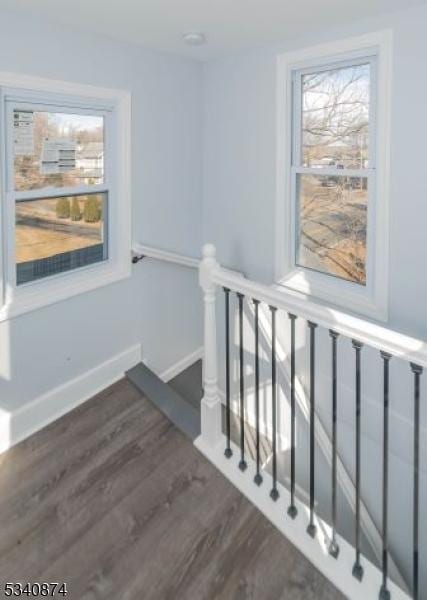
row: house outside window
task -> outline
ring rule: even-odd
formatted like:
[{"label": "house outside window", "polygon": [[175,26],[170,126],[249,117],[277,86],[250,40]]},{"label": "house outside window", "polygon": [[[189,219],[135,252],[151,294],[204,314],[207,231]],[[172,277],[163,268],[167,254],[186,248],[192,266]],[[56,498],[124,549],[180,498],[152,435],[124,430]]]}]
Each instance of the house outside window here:
[{"label": "house outside window", "polygon": [[78,147],[78,154],[76,157],[76,165],[81,174],[82,180],[88,183],[93,179],[98,179],[102,176],[104,160],[104,146],[102,141],[81,142]]}]

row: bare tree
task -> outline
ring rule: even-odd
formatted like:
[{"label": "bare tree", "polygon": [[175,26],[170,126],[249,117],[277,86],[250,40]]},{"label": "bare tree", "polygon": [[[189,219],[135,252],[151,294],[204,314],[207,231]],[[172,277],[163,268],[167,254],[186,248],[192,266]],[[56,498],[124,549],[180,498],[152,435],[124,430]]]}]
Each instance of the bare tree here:
[{"label": "bare tree", "polygon": [[313,160],[325,157],[332,152],[332,159],[346,163],[351,163],[360,167],[365,159],[369,121],[369,71],[365,65],[303,76],[303,104],[302,109],[304,162],[308,167]]},{"label": "bare tree", "polygon": [[[351,67],[339,68],[302,76],[302,158],[304,167],[332,167],[336,170],[341,168],[360,169],[365,168],[368,154],[369,102],[369,65],[358,65]],[[362,284],[366,282],[366,231],[367,179],[336,175],[323,175],[319,168],[319,175],[300,175],[300,256],[307,266],[328,272]]]}]

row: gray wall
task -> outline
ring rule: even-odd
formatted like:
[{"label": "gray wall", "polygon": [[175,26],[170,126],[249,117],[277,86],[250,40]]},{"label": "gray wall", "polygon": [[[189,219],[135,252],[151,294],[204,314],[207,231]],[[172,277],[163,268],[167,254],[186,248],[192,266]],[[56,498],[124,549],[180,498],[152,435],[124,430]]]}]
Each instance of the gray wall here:
[{"label": "gray wall", "polygon": [[[244,271],[251,278],[270,284],[274,280],[276,164],[276,59],[277,53],[349,36],[391,27],[394,31],[391,134],[392,138],[390,216],[390,249],[389,326],[422,339],[427,339],[427,321],[425,317],[427,293],[426,263],[427,180],[424,176],[427,123],[425,116],[427,81],[425,74],[427,6],[360,23],[335,31],[327,31],[283,45],[261,49],[208,63],[204,69],[204,178],[203,239],[216,244],[220,262]],[[390,497],[391,501],[391,542],[408,578],[411,572],[411,532],[408,524],[411,518],[412,460],[412,381],[408,367],[395,360],[392,364]],[[363,354],[363,496],[378,525],[381,521],[382,364],[379,355],[365,348]],[[339,435],[340,452],[350,473],[354,475],[354,353],[349,342],[342,340],[340,344]],[[330,377],[330,342],[327,332],[319,330],[317,359],[318,381],[317,401],[319,413],[328,430],[331,422]],[[297,341],[297,361],[299,373],[306,384],[308,362],[306,333],[302,331]],[[422,504],[427,500],[427,411],[423,410]],[[426,516],[422,515],[422,572],[427,587]],[[286,318],[278,316],[278,331],[286,348],[289,338],[289,325]],[[318,483],[324,498],[330,481],[319,473]],[[302,434],[299,440],[300,451],[306,455],[306,436]],[[245,334],[250,341],[253,333],[248,323]],[[249,365],[254,363],[249,350],[246,357]]]},{"label": "gray wall", "polygon": [[[28,10],[27,16],[0,11],[0,70],[130,90],[133,96],[132,119],[132,176],[133,232],[134,240],[192,255],[200,253],[201,185],[201,105],[202,83],[201,66],[195,62],[116,42],[110,39],[78,32],[39,21]],[[0,324],[0,408],[14,409],[106,360],[137,342],[142,342],[144,358],[160,372],[201,345],[201,309],[195,273],[177,267],[145,262],[134,268],[132,278],[56,304]]]}]

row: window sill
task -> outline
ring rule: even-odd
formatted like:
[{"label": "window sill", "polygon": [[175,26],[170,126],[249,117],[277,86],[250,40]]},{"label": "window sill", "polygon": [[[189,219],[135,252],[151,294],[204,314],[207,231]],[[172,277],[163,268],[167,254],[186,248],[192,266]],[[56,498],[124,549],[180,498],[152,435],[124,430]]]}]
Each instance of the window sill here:
[{"label": "window sill", "polygon": [[131,273],[131,264],[130,259],[124,263],[113,263],[107,261],[101,265],[89,266],[67,274],[63,274],[25,284],[11,291],[10,295],[5,304],[0,311],[0,322],[5,321],[76,296],[130,277]]},{"label": "window sill", "polygon": [[367,317],[385,323],[388,319],[386,296],[383,290],[376,290],[330,276],[314,272],[309,272],[304,269],[294,269],[285,276],[280,278],[276,282],[276,288],[287,293],[296,294],[299,298],[316,302],[351,313],[356,316]]}]

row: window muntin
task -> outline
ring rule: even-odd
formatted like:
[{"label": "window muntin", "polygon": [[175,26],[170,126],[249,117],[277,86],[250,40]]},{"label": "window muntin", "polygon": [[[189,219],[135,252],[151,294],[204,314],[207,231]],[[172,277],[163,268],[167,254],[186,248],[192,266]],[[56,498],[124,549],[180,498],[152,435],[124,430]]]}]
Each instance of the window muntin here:
[{"label": "window muntin", "polygon": [[108,111],[101,111],[97,108],[72,108],[65,106],[48,104],[36,103],[22,102],[14,97],[9,100],[6,94],[6,117],[8,122],[6,150],[8,199],[14,207],[15,226],[11,248],[14,259],[14,269],[10,276],[13,283],[18,286],[108,260],[108,219],[110,198],[108,165],[105,148],[105,136],[108,125]]},{"label": "window muntin", "polygon": [[293,151],[292,155],[293,201],[295,208],[295,234],[294,265],[357,284],[361,286],[367,286],[369,251],[367,247],[368,233],[368,208],[372,198],[375,157],[375,146],[372,135],[374,115],[372,96],[372,82],[375,71],[375,58],[368,58],[351,62],[295,71],[293,75]]}]

